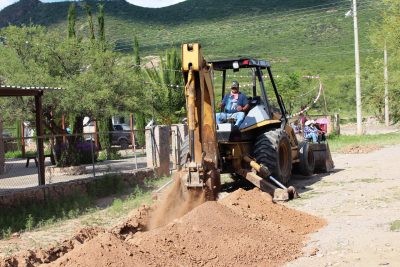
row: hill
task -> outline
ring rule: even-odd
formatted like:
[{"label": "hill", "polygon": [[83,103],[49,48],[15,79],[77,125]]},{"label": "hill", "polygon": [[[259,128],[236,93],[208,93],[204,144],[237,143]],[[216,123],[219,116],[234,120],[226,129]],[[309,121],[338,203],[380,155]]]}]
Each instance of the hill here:
[{"label": "hill", "polygon": [[[324,1],[316,0],[248,0],[244,1],[236,0],[219,1],[209,0],[189,0],[169,7],[154,9],[138,7],[130,4],[123,0],[105,1],[107,39],[115,43],[115,50],[124,53],[129,53],[132,49],[133,36],[138,36],[143,55],[152,55],[161,53],[165,48],[178,47],[182,42],[201,41],[208,59],[213,59],[243,55],[265,58],[272,62],[275,74],[295,71],[304,74],[320,74],[323,79],[330,106],[336,108],[353,109],[355,96],[354,89],[354,59],[353,22],[351,17],[346,18],[344,14],[350,9],[349,1],[328,0]],[[26,24],[30,22],[47,26],[51,29],[66,33],[66,19],[69,2],[42,3],[37,0],[23,0],[0,11],[0,28],[10,24]],[[368,33],[369,23],[377,13],[378,7],[371,1],[364,1],[359,6],[359,29],[362,66],[366,65],[366,58],[380,56],[381,52],[370,47]],[[80,1],[78,11],[78,27],[80,34],[84,35],[87,25],[82,3]],[[86,1],[95,9],[97,1]]]}]

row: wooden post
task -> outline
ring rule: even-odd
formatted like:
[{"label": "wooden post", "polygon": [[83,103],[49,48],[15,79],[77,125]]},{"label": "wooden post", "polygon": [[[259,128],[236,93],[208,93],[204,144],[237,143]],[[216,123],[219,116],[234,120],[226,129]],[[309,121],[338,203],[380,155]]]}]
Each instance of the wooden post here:
[{"label": "wooden post", "polygon": [[94,130],[94,140],[96,149],[99,150],[100,145],[99,144],[99,140],[97,128],[97,120],[95,120],[93,124]]},{"label": "wooden post", "polygon": [[35,95],[35,109],[36,121],[37,141],[37,145],[38,167],[38,177],[39,185],[45,185],[45,176],[44,155],[44,147],[42,117],[42,97],[43,93],[42,91],[37,95]]},{"label": "wooden post", "polygon": [[335,131],[337,135],[340,135],[340,119],[339,114],[336,113],[335,116]]},{"label": "wooden post", "polygon": [[63,143],[66,143],[66,137],[65,133],[66,129],[65,124],[65,114],[62,114],[62,123],[61,121],[62,125],[62,129],[64,130],[63,139]]},{"label": "wooden post", "polygon": [[[4,142],[2,134],[0,136],[0,174],[3,174],[5,170],[5,157]],[[0,113],[0,133],[2,133],[3,128],[2,124],[3,126],[1,115]]]},{"label": "wooden post", "polygon": [[131,137],[132,150],[134,153],[136,149],[135,142],[134,125],[134,120],[133,113],[130,113],[130,121]]},{"label": "wooden post", "polygon": [[24,122],[22,121],[20,126],[21,128],[21,153],[23,158],[24,158],[26,154],[25,143],[25,131]]}]

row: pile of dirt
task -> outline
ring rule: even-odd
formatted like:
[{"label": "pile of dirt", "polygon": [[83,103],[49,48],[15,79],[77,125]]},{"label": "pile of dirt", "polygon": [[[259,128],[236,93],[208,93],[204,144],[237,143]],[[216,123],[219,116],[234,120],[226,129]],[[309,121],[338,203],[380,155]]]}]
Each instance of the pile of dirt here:
[{"label": "pile of dirt", "polygon": [[16,255],[2,259],[0,262],[0,267],[19,266],[38,266],[38,265],[52,262],[80,246],[87,241],[92,239],[96,237],[101,233],[105,233],[107,230],[97,227],[91,227],[87,228],[80,229],[71,239],[66,240],[60,244],[56,246],[47,249],[35,250],[37,251],[30,250],[16,254]]},{"label": "pile of dirt", "polygon": [[124,242],[117,236],[111,233],[101,233],[95,238],[91,240],[55,261],[50,264],[44,266],[95,266],[133,266],[131,267],[140,266],[147,266],[138,260],[131,251],[129,244]]},{"label": "pile of dirt", "polygon": [[343,148],[339,151],[340,153],[347,154],[364,154],[369,153],[373,151],[377,150],[381,148],[381,146],[377,145],[369,144],[371,145],[350,145]]},{"label": "pile of dirt", "polygon": [[130,220],[116,227],[111,232],[102,232],[54,261],[48,266],[199,266],[255,266],[279,266],[298,257],[301,253],[306,234],[315,231],[324,225],[325,221],[310,215],[287,208],[282,205],[273,203],[271,197],[257,189],[249,191],[239,189],[218,202],[210,201],[200,205],[180,218],[174,220],[168,224],[148,231],[144,231],[149,220],[150,207],[143,207],[136,212]]},{"label": "pile of dirt", "polygon": [[219,201],[222,204],[233,210],[241,216],[260,222],[278,226],[281,230],[302,235],[308,234],[314,232],[325,225],[325,221],[314,216],[287,207],[283,205],[273,203],[272,198],[269,194],[263,192],[257,188],[253,188],[255,189],[248,191],[241,189],[239,189],[229,195],[225,198]]},{"label": "pile of dirt", "polygon": [[148,228],[150,218],[150,214],[152,213],[154,208],[150,207],[146,205],[144,205],[130,213],[127,220],[113,227],[110,232],[117,236],[120,236],[120,238],[125,239],[130,236],[138,232],[142,231],[146,231]]}]

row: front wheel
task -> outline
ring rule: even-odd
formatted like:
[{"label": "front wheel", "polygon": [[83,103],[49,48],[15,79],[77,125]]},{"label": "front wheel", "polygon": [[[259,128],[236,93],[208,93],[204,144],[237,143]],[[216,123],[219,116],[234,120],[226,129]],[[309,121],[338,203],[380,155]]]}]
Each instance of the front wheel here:
[{"label": "front wheel", "polygon": [[299,158],[300,162],[295,164],[295,167],[296,171],[305,176],[309,176],[313,174],[314,173],[315,165],[315,161],[314,154],[309,142],[305,141],[304,141],[299,144]]},{"label": "front wheel", "polygon": [[129,148],[129,142],[125,139],[121,139],[119,142],[119,143],[121,147],[121,149],[122,149],[124,150]]},{"label": "front wheel", "polygon": [[259,135],[256,139],[254,146],[254,156],[257,162],[267,167],[271,171],[272,175],[282,183],[286,185],[289,181],[291,177],[292,163],[291,148],[289,139],[285,131],[279,129],[275,129],[277,130],[272,130]]}]

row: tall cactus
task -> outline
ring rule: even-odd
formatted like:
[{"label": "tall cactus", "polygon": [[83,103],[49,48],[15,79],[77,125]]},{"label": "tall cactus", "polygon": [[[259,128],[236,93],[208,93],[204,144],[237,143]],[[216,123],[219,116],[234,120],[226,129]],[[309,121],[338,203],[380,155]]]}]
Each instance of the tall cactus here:
[{"label": "tall cactus", "polygon": [[75,26],[76,20],[76,7],[74,3],[71,3],[69,7],[68,14],[68,38],[76,38]]}]

